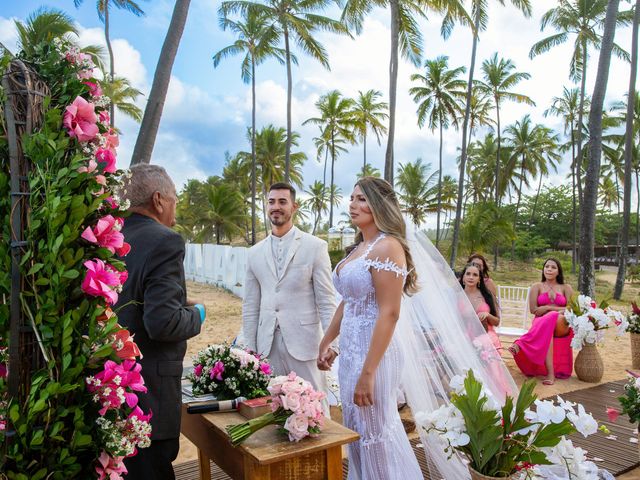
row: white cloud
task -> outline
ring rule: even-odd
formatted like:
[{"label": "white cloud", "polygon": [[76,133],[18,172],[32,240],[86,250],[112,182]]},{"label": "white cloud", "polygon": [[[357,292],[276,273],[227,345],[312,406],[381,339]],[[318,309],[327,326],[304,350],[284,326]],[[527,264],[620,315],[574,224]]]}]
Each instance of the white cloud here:
[{"label": "white cloud", "polygon": [[7,48],[12,52],[15,53],[17,49],[17,45],[18,37],[17,31],[15,27],[15,18],[8,18],[0,17],[0,42]]}]

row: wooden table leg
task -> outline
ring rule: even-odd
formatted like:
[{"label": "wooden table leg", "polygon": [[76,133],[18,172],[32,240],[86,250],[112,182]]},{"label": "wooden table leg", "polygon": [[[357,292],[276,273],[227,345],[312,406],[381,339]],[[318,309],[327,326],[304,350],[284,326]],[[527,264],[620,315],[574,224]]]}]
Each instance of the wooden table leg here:
[{"label": "wooden table leg", "polygon": [[343,480],[342,457],[342,446],[336,446],[326,449],[327,471],[327,480]]},{"label": "wooden table leg", "polygon": [[199,464],[200,480],[211,480],[210,459],[204,455],[200,449],[198,449],[198,460]]}]

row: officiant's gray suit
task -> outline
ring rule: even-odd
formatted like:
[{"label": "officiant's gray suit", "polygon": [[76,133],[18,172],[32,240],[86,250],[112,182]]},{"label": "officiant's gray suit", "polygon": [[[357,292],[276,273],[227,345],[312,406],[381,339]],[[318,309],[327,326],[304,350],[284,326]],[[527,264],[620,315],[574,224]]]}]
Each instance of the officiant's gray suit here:
[{"label": "officiant's gray suit", "polygon": [[287,374],[292,370],[313,384],[316,389],[326,391],[326,376],[316,366],[319,344],[331,321],[337,305],[331,274],[331,266],[326,242],[294,227],[285,253],[278,266],[277,249],[272,242],[279,240],[270,236],[249,249],[246,274],[242,314],[243,320],[243,340],[248,347],[262,355],[267,355],[277,376]]}]

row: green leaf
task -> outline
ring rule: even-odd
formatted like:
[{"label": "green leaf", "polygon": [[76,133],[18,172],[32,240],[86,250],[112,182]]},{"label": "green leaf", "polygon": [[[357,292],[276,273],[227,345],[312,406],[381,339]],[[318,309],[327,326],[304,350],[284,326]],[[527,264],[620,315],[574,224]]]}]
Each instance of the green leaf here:
[{"label": "green leaf", "polygon": [[44,438],[44,434],[43,430],[36,430],[33,435],[31,439],[30,446],[33,447],[42,445]]},{"label": "green leaf", "polygon": [[68,270],[62,273],[62,277],[64,278],[73,279],[77,278],[80,274],[78,270],[72,269],[73,270]]},{"label": "green leaf", "polygon": [[41,270],[44,266],[44,264],[42,263],[36,263],[31,267],[27,273],[27,276],[33,275],[34,274]]},{"label": "green leaf", "polygon": [[86,446],[92,443],[92,435],[80,434],[74,438],[74,443],[76,447]]}]

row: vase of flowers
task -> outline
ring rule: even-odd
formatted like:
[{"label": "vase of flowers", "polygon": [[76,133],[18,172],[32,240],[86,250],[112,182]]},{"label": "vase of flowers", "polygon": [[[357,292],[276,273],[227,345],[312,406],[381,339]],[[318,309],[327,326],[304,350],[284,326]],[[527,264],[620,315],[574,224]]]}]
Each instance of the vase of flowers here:
[{"label": "vase of flowers", "polygon": [[564,401],[558,396],[558,402],[537,399],[534,393],[535,381],[526,381],[516,399],[507,396],[503,406],[498,405],[470,370],[464,379],[459,376],[453,378],[450,385],[452,389],[450,402],[434,411],[416,413],[416,423],[429,435],[435,435],[441,442],[445,451],[452,456],[457,453],[467,458],[472,479],[504,479],[526,474],[542,475],[545,469],[564,469],[564,475],[573,478],[583,478],[577,474],[584,469],[597,470],[596,466],[590,462],[585,462],[584,451],[572,445],[565,437],[577,431],[586,437],[598,431],[597,423],[590,414],[586,413],[582,405]]},{"label": "vase of flowers", "polygon": [[577,377],[584,382],[597,383],[602,379],[604,372],[604,364],[596,346],[603,343],[605,330],[612,327],[616,329],[616,335],[621,336],[626,332],[628,324],[627,318],[619,311],[611,308],[605,300],[598,306],[595,301],[588,296],[580,295],[571,299],[564,313],[566,319],[574,334],[571,344],[571,348],[578,351],[574,366]]},{"label": "vase of flowers", "polygon": [[628,325],[627,330],[630,334],[631,353],[632,361],[632,368],[636,369],[640,369],[640,309],[635,301],[631,303],[632,309],[631,314],[627,317]]},{"label": "vase of flowers", "polygon": [[194,395],[201,395],[212,394],[219,400],[233,399],[241,396],[250,399],[256,398],[268,395],[267,387],[272,375],[271,367],[268,361],[252,351],[224,343],[209,346],[199,352],[193,359],[194,369],[187,377],[192,382],[192,391]]},{"label": "vase of flowers", "polygon": [[287,434],[290,441],[298,442],[303,438],[319,434],[323,425],[324,415],[321,402],[327,394],[315,390],[309,382],[292,372],[288,375],[275,377],[270,383],[268,389],[271,395],[271,407],[272,411],[261,416],[240,424],[228,426],[227,431],[234,446],[243,442],[255,432],[269,425],[277,425],[280,431]]}]

